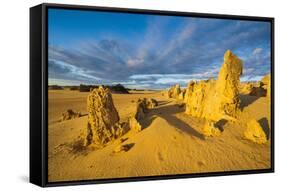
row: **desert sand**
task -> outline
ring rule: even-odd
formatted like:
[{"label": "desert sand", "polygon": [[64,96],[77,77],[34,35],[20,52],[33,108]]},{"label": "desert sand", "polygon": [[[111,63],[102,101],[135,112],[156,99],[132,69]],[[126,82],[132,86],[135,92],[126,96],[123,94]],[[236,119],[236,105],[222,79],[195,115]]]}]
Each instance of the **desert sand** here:
[{"label": "desert sand", "polygon": [[[177,85],[168,91],[131,91],[127,94],[111,93],[104,89],[83,92],[67,90],[49,90],[48,95],[48,178],[50,182],[63,181],[131,177],[180,174],[261,169],[271,168],[270,160],[270,101],[267,95],[261,96],[250,92],[256,91],[261,85],[252,84],[249,89],[247,84],[240,84],[239,80],[240,72],[240,61],[232,54],[226,52],[224,64],[218,78],[219,79],[225,76],[232,79],[221,84],[220,80],[196,82],[182,89]],[[95,128],[95,124],[101,124],[99,128],[106,129],[106,124],[99,122],[104,117],[94,111],[101,109],[98,105],[109,104],[109,109],[105,110],[102,109],[100,113],[110,114],[114,119],[114,128],[109,129],[106,135],[110,138],[100,140],[91,135],[89,139],[89,130],[96,134],[101,131]],[[143,116],[136,115],[136,104],[139,106],[145,102],[140,102],[140,98],[151,98],[157,101],[157,105],[149,107]],[[80,114],[69,120],[62,120],[62,114],[70,109]],[[97,106],[95,101],[100,94],[106,97],[106,103],[101,99]],[[132,118],[140,125],[136,128],[131,125]],[[223,120],[225,120],[218,131],[215,125]],[[238,69],[226,69],[232,67],[233,63],[238,63]],[[222,111],[220,105],[227,109]],[[211,107],[213,101],[217,105]]]},{"label": "desert sand", "polygon": [[[56,122],[68,107],[86,114],[86,101],[87,93],[81,93],[77,91],[59,90],[49,91],[49,120],[48,137],[49,155],[48,160],[49,166],[49,173],[48,177],[50,182],[57,181],[91,179],[157,175],[174,174],[238,170],[261,169],[270,168],[270,142],[263,145],[259,145],[243,138],[244,127],[237,124],[227,124],[223,133],[220,137],[212,138],[205,138],[200,131],[205,121],[186,115],[178,100],[167,99],[158,92],[131,94],[113,94],[114,103],[120,115],[120,119],[125,121],[129,115],[134,106],[131,100],[136,100],[140,97],[151,97],[157,100],[161,104],[156,108],[151,110],[145,122],[145,129],[138,133],[129,133],[123,136],[124,144],[133,144],[129,151],[122,153],[114,153],[114,149],[120,144],[120,139],[116,140],[113,144],[99,150],[73,151],[71,147],[78,134],[85,129],[87,122],[87,116],[62,122]],[[249,118],[249,116],[258,120],[264,118],[270,122],[268,101],[265,97],[243,96],[244,106],[241,118],[240,123]]]}]

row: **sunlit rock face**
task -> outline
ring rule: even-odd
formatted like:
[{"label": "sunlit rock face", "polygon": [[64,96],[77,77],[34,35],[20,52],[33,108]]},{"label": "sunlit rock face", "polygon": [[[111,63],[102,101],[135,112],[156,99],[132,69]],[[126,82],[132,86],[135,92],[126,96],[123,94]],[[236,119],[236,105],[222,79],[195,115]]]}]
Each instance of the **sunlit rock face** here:
[{"label": "sunlit rock face", "polygon": [[129,119],[129,125],[130,129],[136,132],[143,130],[143,128],[141,124],[140,125],[140,121],[144,119],[146,114],[149,110],[150,109],[152,109],[158,106],[158,102],[154,99],[150,98],[149,99],[145,98],[142,98],[137,101],[133,112],[130,118]]},{"label": "sunlit rock face", "polygon": [[261,81],[262,85],[262,86],[266,91],[266,97],[270,98],[271,94],[271,78],[270,74],[268,74],[264,76]]},{"label": "sunlit rock face", "polygon": [[209,119],[216,121],[223,119],[234,120],[239,110],[239,92],[240,76],[242,73],[242,61],[235,55],[229,50],[224,54],[224,62],[220,70],[217,80],[210,79],[198,82],[190,82],[188,86],[185,99],[186,105],[186,113],[193,116]]},{"label": "sunlit rock face", "polygon": [[142,127],[140,123],[138,122],[141,120],[145,117],[145,112],[146,114],[147,110],[146,104],[144,99],[140,99],[136,102],[134,110],[130,118],[129,119],[129,125],[130,129],[134,131],[134,132],[138,132],[142,130]]},{"label": "sunlit rock face", "polygon": [[270,97],[270,74],[266,75],[260,80],[262,81],[252,82],[241,83],[240,88],[240,93],[244,95],[247,95],[261,97]]},{"label": "sunlit rock face", "polygon": [[222,132],[218,126],[217,126],[215,122],[211,121],[206,121],[205,124],[202,129],[202,132],[205,137],[213,137],[220,136]]},{"label": "sunlit rock face", "polygon": [[179,84],[177,84],[173,86],[167,91],[167,98],[173,98],[179,100],[184,100],[185,95],[186,93],[186,89],[181,89]]},{"label": "sunlit rock face", "polygon": [[181,92],[180,86],[181,85],[177,84],[173,86],[168,90],[168,98],[173,98],[177,99],[179,95]]},{"label": "sunlit rock face", "polygon": [[259,122],[254,119],[251,119],[247,124],[246,129],[244,133],[245,138],[255,143],[261,144],[265,144],[267,142],[267,138],[266,134],[263,129]]},{"label": "sunlit rock face", "polygon": [[209,99],[208,97],[212,95],[210,95],[214,89],[215,85],[215,81],[213,80],[202,80],[198,82],[190,82],[187,88],[186,99],[185,97],[186,107],[186,113],[193,116],[198,117],[203,117],[206,115],[206,111]]},{"label": "sunlit rock face", "polygon": [[88,121],[87,144],[95,143],[96,144],[102,145],[122,135],[123,133],[123,129],[119,123],[119,116],[117,111],[113,103],[112,96],[109,89],[100,86],[99,88],[91,90],[91,91],[87,99]]}]

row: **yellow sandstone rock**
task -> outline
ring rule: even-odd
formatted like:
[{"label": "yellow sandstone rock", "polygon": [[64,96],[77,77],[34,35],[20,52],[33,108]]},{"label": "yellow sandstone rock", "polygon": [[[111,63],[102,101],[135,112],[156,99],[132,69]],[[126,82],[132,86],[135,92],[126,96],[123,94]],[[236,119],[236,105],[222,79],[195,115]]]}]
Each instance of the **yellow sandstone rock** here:
[{"label": "yellow sandstone rock", "polygon": [[211,100],[209,104],[211,104],[212,100],[214,100],[213,105],[215,106],[215,110],[209,109],[208,114],[208,115],[212,116],[212,113],[218,113],[218,115],[222,115],[222,119],[225,116],[236,117],[237,112],[239,108],[239,105],[240,101],[238,95],[239,97],[239,89],[238,89],[240,82],[240,76],[242,73],[242,61],[235,55],[229,50],[225,52],[224,58],[224,62],[220,70],[218,78],[216,82],[216,85],[214,97]]},{"label": "yellow sandstone rock", "polygon": [[263,144],[267,142],[267,138],[266,134],[261,126],[256,120],[252,119],[247,124],[247,125],[246,129],[244,133],[245,138],[254,142],[254,143]]},{"label": "yellow sandstone rock", "polygon": [[224,62],[220,70],[218,77],[216,81],[212,79],[198,82],[190,82],[187,89],[185,101],[186,103],[186,113],[193,116],[204,118],[215,121],[217,121],[221,119],[234,120],[239,110],[239,105],[240,101],[238,96],[239,92],[240,76],[242,73],[242,61],[235,55],[229,50],[224,54]]},{"label": "yellow sandstone rock", "polygon": [[130,129],[136,132],[138,132],[142,130],[142,127],[140,123],[138,122],[141,120],[145,117],[145,113],[147,112],[147,108],[146,99],[139,99],[136,103],[135,108],[133,112],[131,117],[129,119],[129,125]]},{"label": "yellow sandstone rock", "polygon": [[179,95],[178,96],[179,101],[180,100],[184,100],[185,95],[186,91],[185,89],[182,89]]},{"label": "yellow sandstone rock", "polygon": [[246,95],[250,94],[251,93],[254,86],[252,82],[247,82],[245,83],[241,83],[240,86],[240,93]]},{"label": "yellow sandstone rock", "polygon": [[193,82],[193,81],[189,83],[187,90],[185,102],[186,102],[186,113],[193,116],[197,117],[201,117],[204,118],[206,114],[205,111],[209,103],[208,102],[208,96],[211,96],[211,94],[214,89],[215,85],[215,81],[213,80],[202,80],[198,82]]},{"label": "yellow sandstone rock", "polygon": [[154,99],[152,98],[146,99],[145,97],[145,103],[146,101],[145,105],[146,103],[146,108],[151,109],[156,108],[154,107],[158,106],[158,102]]},{"label": "yellow sandstone rock", "polygon": [[261,81],[264,89],[266,90],[266,97],[270,98],[271,94],[271,78],[270,74],[268,74],[264,76]]},{"label": "yellow sandstone rock", "polygon": [[[266,81],[268,80],[268,75],[267,75],[260,81],[256,82],[252,82],[242,83],[240,87],[240,93],[246,95],[261,97],[265,97],[267,96],[267,92],[270,92],[269,85],[270,81]],[[269,94],[270,96],[270,93]]]},{"label": "yellow sandstone rock", "polygon": [[72,119],[81,117],[81,113],[80,112],[76,112],[71,109],[68,109],[66,112],[62,113],[61,120],[59,121],[63,121]]},{"label": "yellow sandstone rock", "polygon": [[270,101],[271,95],[271,80],[268,81],[267,92],[267,97]]},{"label": "yellow sandstone rock", "polygon": [[172,98],[177,99],[181,91],[180,86],[181,85],[177,84],[173,86],[168,90],[168,98]]},{"label": "yellow sandstone rock", "polygon": [[270,82],[270,77],[271,79],[270,74],[268,74],[264,76],[261,80],[261,81],[264,87],[265,86],[266,86],[265,89],[267,89],[267,85],[268,86]]},{"label": "yellow sandstone rock", "polygon": [[202,132],[203,130],[203,135],[207,137],[213,137],[220,136],[222,132],[221,131],[219,128],[219,127],[216,126],[214,121],[206,121],[205,125],[203,127]]},{"label": "yellow sandstone rock", "polygon": [[119,116],[117,111],[113,103],[112,96],[109,89],[99,86],[101,87],[91,90],[91,91],[87,99],[88,121],[88,129],[86,145],[93,143],[100,145],[103,145],[110,141],[119,137],[124,134],[124,130],[121,124],[119,124]]},{"label": "yellow sandstone rock", "polygon": [[129,120],[129,126],[132,131],[136,132],[140,132],[142,130],[142,126],[141,125],[136,118],[132,117],[130,117]]},{"label": "yellow sandstone rock", "polygon": [[158,104],[158,102],[154,99],[150,98],[150,99],[143,98],[138,100],[135,106],[135,109],[132,115],[129,119],[129,125],[130,129],[136,132],[138,132],[142,130],[143,128],[140,123],[141,120],[145,118],[145,113],[149,112],[148,111],[148,109],[152,109],[156,107]]}]

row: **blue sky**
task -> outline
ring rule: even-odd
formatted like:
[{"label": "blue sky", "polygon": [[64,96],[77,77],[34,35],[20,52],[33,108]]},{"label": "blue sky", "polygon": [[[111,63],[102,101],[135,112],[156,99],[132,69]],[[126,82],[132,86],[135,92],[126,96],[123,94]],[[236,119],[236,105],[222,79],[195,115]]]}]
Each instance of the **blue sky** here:
[{"label": "blue sky", "polygon": [[49,55],[48,59],[49,73],[49,84],[67,85],[92,84],[115,84],[120,83],[129,88],[163,89],[179,82],[184,88],[190,80],[198,80],[212,78],[216,78],[223,61],[224,52],[229,49],[245,62],[241,81],[258,80],[264,75],[270,72],[270,23],[264,22],[200,18],[165,16],[119,13],[54,9],[49,9],[48,17],[49,31],[48,45]]}]

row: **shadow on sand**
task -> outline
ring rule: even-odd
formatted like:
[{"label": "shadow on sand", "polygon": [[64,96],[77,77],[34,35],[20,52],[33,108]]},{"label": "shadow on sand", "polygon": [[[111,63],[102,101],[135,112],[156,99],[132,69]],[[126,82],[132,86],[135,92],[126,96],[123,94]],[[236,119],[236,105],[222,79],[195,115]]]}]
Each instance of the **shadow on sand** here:
[{"label": "shadow on sand", "polygon": [[269,123],[267,119],[267,118],[264,117],[259,120],[258,121],[262,127],[264,132],[265,132],[267,139],[268,140],[269,140],[270,132]]},{"label": "shadow on sand", "polygon": [[245,107],[249,106],[250,105],[254,102],[260,98],[261,97],[256,96],[244,95],[240,94],[239,97],[241,101],[240,105],[240,109],[243,111]]},{"label": "shadow on sand", "polygon": [[160,102],[158,107],[152,109],[148,112],[146,117],[144,121],[140,123],[144,128],[148,127],[153,121],[155,118],[159,117],[165,120],[172,126],[185,133],[205,141],[205,137],[199,132],[193,128],[188,124],[175,116],[175,114],[179,113],[184,112],[184,108],[177,104],[170,105],[166,105],[170,103],[169,101],[163,102],[165,101],[161,102]]}]

